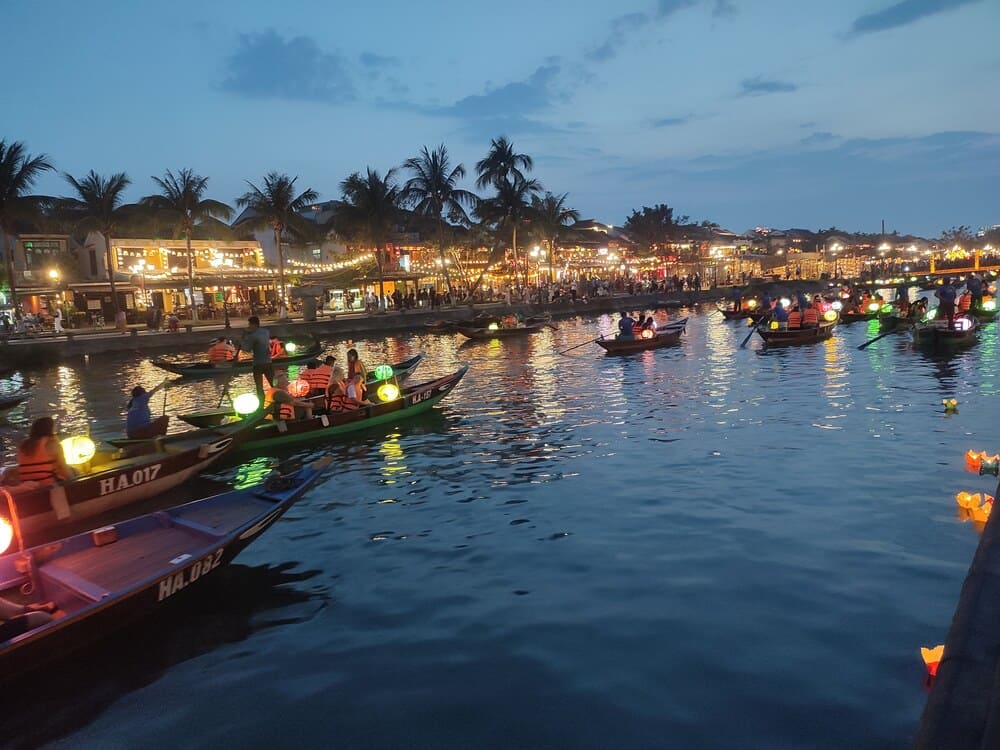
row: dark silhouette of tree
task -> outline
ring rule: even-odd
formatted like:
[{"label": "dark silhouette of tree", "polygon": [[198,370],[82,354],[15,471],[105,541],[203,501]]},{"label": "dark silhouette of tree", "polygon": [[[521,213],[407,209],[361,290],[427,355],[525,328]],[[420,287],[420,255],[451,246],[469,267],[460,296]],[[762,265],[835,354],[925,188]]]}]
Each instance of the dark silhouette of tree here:
[{"label": "dark silhouette of tree", "polygon": [[364,177],[359,173],[354,173],[342,181],[340,187],[344,201],[338,208],[339,220],[347,236],[366,243],[374,248],[379,280],[379,308],[384,308],[384,253],[391,234],[399,219],[401,191],[395,180],[395,169],[390,169],[383,177],[369,167]]},{"label": "dark silhouette of tree", "polygon": [[0,139],[0,246],[6,261],[6,274],[11,296],[11,303],[16,306],[17,302],[13,260],[13,248],[8,248],[7,240],[8,236],[13,236],[15,222],[34,218],[51,199],[28,194],[38,177],[44,172],[55,169],[46,155],[32,156],[26,153],[24,145],[20,142],[7,142]]}]

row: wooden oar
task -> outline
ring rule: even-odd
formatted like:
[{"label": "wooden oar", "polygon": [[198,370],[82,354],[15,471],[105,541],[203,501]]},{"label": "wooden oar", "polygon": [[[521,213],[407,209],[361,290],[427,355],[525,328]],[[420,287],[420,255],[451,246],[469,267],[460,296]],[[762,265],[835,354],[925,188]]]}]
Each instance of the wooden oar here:
[{"label": "wooden oar", "polygon": [[604,336],[602,335],[596,338],[582,343],[561,351],[558,351],[557,354],[563,354],[567,352],[586,345],[595,342],[604,338]]},{"label": "wooden oar", "polygon": [[744,348],[758,328],[760,324],[770,317],[765,315],[765,316],[759,319],[752,327],[751,331],[743,341],[740,346],[740,348]]},{"label": "wooden oar", "polygon": [[880,334],[856,347],[858,350],[862,350],[866,348],[870,345],[879,340],[895,333],[899,332],[899,327],[898,325],[891,330],[884,333]]}]

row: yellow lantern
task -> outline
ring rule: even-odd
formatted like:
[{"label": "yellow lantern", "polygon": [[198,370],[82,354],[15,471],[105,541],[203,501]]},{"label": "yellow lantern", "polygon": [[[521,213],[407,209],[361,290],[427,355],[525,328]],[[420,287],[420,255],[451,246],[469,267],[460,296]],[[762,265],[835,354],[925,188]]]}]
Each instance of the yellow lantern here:
[{"label": "yellow lantern", "polygon": [[838,315],[836,311],[831,309],[826,311],[823,315],[824,319],[829,322],[835,321],[837,319]]},{"label": "yellow lantern", "polygon": [[641,334],[642,339],[650,339],[654,338],[655,334],[653,330],[649,329],[644,329]]},{"label": "yellow lantern", "polygon": [[499,329],[499,325],[495,322],[491,322],[488,326],[488,330],[493,331],[495,331]]},{"label": "yellow lantern", "polygon": [[377,390],[377,395],[380,401],[384,402],[393,401],[399,397],[399,389],[395,384],[386,382],[382,384]]},{"label": "yellow lantern", "polygon": [[778,330],[779,326],[779,325],[778,321],[771,321],[769,326],[771,330]]},{"label": "yellow lantern", "polygon": [[93,458],[96,452],[96,447],[93,441],[88,436],[74,436],[62,440],[61,445],[66,463],[71,466],[77,466],[85,464]]},{"label": "yellow lantern", "polygon": [[236,413],[242,416],[246,416],[255,412],[260,408],[260,401],[258,397],[255,393],[245,393],[236,397],[233,401],[233,407]]}]

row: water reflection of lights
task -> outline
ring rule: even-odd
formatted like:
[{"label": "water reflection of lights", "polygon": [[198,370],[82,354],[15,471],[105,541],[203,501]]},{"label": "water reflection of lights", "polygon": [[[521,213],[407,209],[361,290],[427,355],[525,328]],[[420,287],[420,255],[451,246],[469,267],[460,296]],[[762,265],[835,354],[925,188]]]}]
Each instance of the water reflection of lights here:
[{"label": "water reflection of lights", "polygon": [[399,440],[401,433],[392,433],[379,445],[379,451],[384,459],[384,463],[380,468],[380,472],[383,477],[382,484],[396,484],[396,477],[408,473],[407,467],[403,462],[405,457],[403,449]]}]

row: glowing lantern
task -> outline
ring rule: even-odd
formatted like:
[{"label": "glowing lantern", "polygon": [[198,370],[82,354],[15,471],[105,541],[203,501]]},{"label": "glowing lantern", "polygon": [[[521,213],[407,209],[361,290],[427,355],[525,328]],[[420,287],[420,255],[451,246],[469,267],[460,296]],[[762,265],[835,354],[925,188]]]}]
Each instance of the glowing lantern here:
[{"label": "glowing lantern", "polygon": [[927,321],[933,320],[937,314],[937,307],[929,309],[924,318]]},{"label": "glowing lantern", "polygon": [[293,342],[287,342],[284,346],[286,353],[290,355],[296,353],[298,346]]},{"label": "glowing lantern", "polygon": [[951,399],[943,399],[942,403],[945,408],[945,413],[957,413],[958,401],[953,398]]},{"label": "glowing lantern", "polygon": [[991,299],[983,301],[982,305],[982,309],[987,312],[992,312],[997,309],[997,305],[995,299]]},{"label": "glowing lantern", "polygon": [[876,302],[870,302],[867,308],[869,312],[877,312],[879,309],[879,304]]},{"label": "glowing lantern", "polygon": [[981,475],[985,475],[1000,476],[1000,455],[995,455],[991,457],[984,457],[981,461],[978,473]]},{"label": "glowing lantern", "polygon": [[394,371],[392,366],[384,364],[375,368],[374,373],[376,380],[386,380],[394,376]]},{"label": "glowing lantern", "polygon": [[940,663],[943,657],[944,644],[931,648],[921,647],[920,651],[928,673],[928,678],[931,679],[935,677]]},{"label": "glowing lantern", "polygon": [[837,320],[838,316],[837,312],[834,310],[827,310],[823,315],[824,320],[830,322]]},{"label": "glowing lantern", "polygon": [[650,339],[654,338],[655,334],[652,329],[643,329],[640,336],[644,339]]},{"label": "glowing lantern", "polygon": [[972,327],[972,323],[970,319],[962,317],[954,319],[953,324],[955,329],[961,331],[967,331]]},{"label": "glowing lantern", "polygon": [[790,305],[791,304],[791,300],[787,298],[781,297],[780,301],[783,307],[787,309]]},{"label": "glowing lantern", "polygon": [[[747,302],[747,307],[751,310],[757,306],[757,301],[758,300],[752,299]],[[985,309],[985,304],[984,307]]]},{"label": "glowing lantern", "polygon": [[0,517],[0,553],[6,552],[14,538],[13,527],[9,520],[4,517]]},{"label": "glowing lantern", "polygon": [[299,378],[288,385],[288,392],[294,397],[299,398],[307,396],[311,389],[310,383],[304,379]]},{"label": "glowing lantern", "polygon": [[491,331],[495,331],[499,329],[499,325],[495,322],[491,322],[487,327],[487,329]]},{"label": "glowing lantern", "polygon": [[779,325],[778,321],[771,321],[769,325],[770,329],[773,330],[778,330],[779,326]]},{"label": "glowing lantern", "polygon": [[96,452],[96,447],[93,441],[87,436],[73,436],[75,437],[66,438],[61,441],[61,445],[66,463],[72,466],[76,466],[84,464],[91,460]]},{"label": "glowing lantern", "polygon": [[832,303],[831,306],[832,309],[839,312],[843,307],[843,305],[841,301],[837,300]]},{"label": "glowing lantern", "polygon": [[980,471],[983,460],[988,458],[985,451],[978,452],[970,450],[965,453],[965,463],[968,471],[978,474]]},{"label": "glowing lantern", "polygon": [[255,393],[245,393],[236,397],[233,401],[233,407],[237,414],[244,416],[254,413],[260,408],[260,401],[258,397]]},{"label": "glowing lantern", "polygon": [[891,313],[893,310],[893,305],[886,303],[880,308],[880,312],[887,314]]},{"label": "glowing lantern", "polygon": [[380,401],[386,402],[394,400],[399,397],[399,389],[395,384],[386,382],[382,384],[377,390],[377,395]]}]

